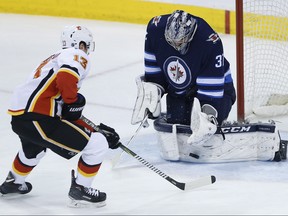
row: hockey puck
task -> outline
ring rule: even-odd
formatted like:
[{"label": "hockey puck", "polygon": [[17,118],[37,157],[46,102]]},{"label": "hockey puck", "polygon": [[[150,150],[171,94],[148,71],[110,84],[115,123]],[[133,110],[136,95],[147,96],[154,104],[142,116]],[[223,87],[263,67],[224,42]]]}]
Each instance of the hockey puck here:
[{"label": "hockey puck", "polygon": [[188,155],[194,158],[199,159],[199,155],[193,154],[195,153],[191,153]]}]

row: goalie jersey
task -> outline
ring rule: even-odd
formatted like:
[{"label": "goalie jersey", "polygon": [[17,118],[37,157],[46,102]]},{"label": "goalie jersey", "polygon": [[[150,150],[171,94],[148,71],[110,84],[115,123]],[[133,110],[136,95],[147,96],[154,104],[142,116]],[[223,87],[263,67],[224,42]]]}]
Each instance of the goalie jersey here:
[{"label": "goalie jersey", "polygon": [[163,15],[152,18],[147,27],[147,31],[145,41],[145,52],[144,56],[145,64],[145,78],[146,82],[151,82],[159,84],[165,89],[165,92],[176,97],[185,97],[187,93],[193,91],[201,104],[209,104],[216,108],[218,112],[218,121],[221,122],[229,114],[231,106],[235,102],[236,98],[235,90],[230,69],[230,65],[224,56],[223,51],[223,46],[220,38],[216,32],[201,18],[193,16],[196,20],[198,26],[187,53],[182,55],[166,42],[164,34],[168,15]]},{"label": "goalie jersey", "polygon": [[69,48],[67,49],[63,49],[55,53],[42,62],[30,75],[24,84],[17,87],[13,94],[8,112],[10,115],[20,115],[26,112],[30,112],[37,113],[54,117],[55,116],[60,116],[63,102],[68,103],[74,103],[77,99],[77,93],[81,86],[83,80],[87,75],[90,69],[90,63],[89,56],[80,49]]}]

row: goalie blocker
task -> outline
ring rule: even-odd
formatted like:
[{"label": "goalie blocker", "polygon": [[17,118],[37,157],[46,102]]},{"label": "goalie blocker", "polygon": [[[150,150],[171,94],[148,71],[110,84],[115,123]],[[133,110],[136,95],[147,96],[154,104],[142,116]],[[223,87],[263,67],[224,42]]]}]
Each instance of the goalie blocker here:
[{"label": "goalie blocker", "polygon": [[280,161],[286,159],[287,147],[288,140],[282,140],[274,122],[264,123],[242,123],[236,122],[232,123],[228,122],[222,124],[222,126],[218,126],[215,133],[204,142],[194,142],[190,143],[186,141],[191,139],[192,129],[187,125],[175,125],[167,123],[165,113],[161,113],[160,117],[154,121],[154,127],[157,132],[158,140],[160,147],[161,155],[164,159],[174,161],[179,161],[209,163],[245,161],[257,160],[262,161]]}]

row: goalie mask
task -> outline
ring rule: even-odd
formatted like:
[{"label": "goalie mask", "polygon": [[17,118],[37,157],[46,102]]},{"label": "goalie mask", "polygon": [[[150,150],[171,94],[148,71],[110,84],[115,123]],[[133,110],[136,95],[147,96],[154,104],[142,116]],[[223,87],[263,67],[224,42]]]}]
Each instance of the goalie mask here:
[{"label": "goalie mask", "polygon": [[189,44],[193,38],[197,28],[197,24],[195,19],[189,14],[188,13],[181,10],[175,10],[170,16],[167,21],[165,31],[165,38],[166,40],[169,44],[183,55],[187,53],[189,46]]},{"label": "goalie mask", "polygon": [[94,51],[95,47],[95,43],[94,43],[92,34],[86,27],[78,25],[79,26],[73,25],[75,26],[66,26],[63,31],[61,35],[61,39],[62,47],[63,49],[73,47],[77,49],[79,49],[79,46],[81,42],[84,42],[86,46],[87,50],[87,54]]}]

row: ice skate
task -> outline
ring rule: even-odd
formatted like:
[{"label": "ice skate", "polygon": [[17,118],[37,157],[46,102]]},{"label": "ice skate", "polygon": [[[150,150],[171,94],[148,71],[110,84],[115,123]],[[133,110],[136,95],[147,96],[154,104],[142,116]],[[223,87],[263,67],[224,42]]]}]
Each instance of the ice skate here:
[{"label": "ice skate", "polygon": [[32,185],[28,182],[24,182],[23,184],[18,184],[14,183],[15,181],[15,179],[11,171],[9,171],[8,175],[5,181],[0,187],[0,195],[13,194],[25,194],[29,193],[32,189]]},{"label": "ice skate", "polygon": [[85,187],[76,183],[76,179],[74,175],[75,171],[73,169],[71,173],[72,175],[72,180],[70,190],[68,195],[71,200],[68,206],[71,207],[81,208],[82,207],[101,207],[106,205],[105,201],[106,199],[106,193],[98,191],[97,189]]}]

